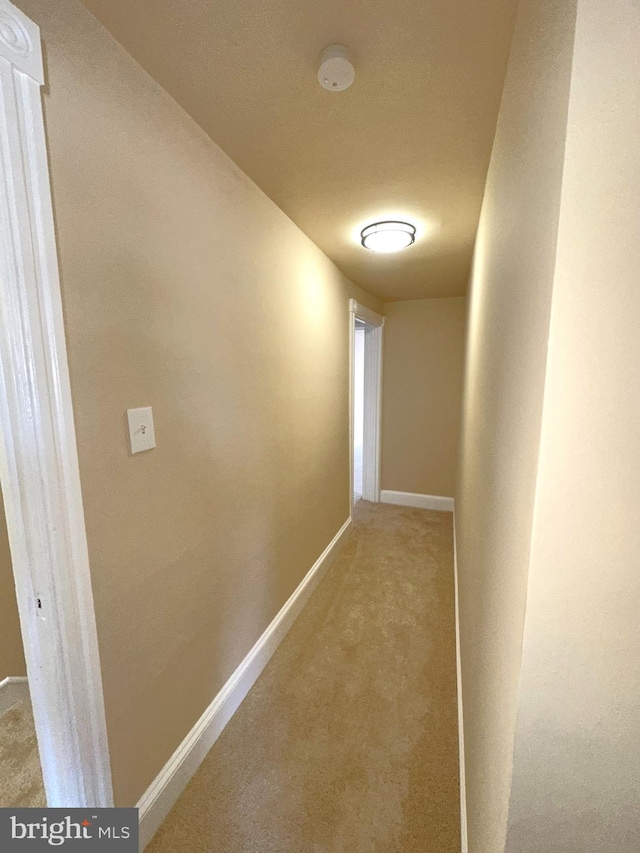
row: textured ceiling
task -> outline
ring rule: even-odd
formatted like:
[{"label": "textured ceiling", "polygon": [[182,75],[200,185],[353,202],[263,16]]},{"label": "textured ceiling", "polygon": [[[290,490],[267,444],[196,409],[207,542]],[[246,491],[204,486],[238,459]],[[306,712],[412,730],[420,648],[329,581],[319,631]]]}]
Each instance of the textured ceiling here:
[{"label": "textured ceiling", "polygon": [[[387,301],[465,293],[473,245],[507,60],[516,0],[135,0],[82,0],[120,42],[230,156],[356,284]],[[398,255],[375,255],[360,247],[356,234],[365,223],[397,215],[418,225],[417,243]],[[318,56],[324,47],[336,41],[347,45],[355,60],[356,78],[351,88],[341,93],[325,92],[316,81]]]}]

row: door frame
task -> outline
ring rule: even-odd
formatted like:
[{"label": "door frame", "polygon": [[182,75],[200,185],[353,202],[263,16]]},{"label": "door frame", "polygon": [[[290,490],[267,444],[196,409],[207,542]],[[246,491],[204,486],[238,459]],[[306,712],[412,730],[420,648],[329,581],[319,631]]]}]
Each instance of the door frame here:
[{"label": "door frame", "polygon": [[0,471],[30,693],[48,807],[112,807],[112,787],[103,694],[67,358],[41,93],[45,81],[39,27],[8,0],[0,0],[0,283]]},{"label": "door frame", "polygon": [[365,323],[364,367],[364,419],[363,442],[363,499],[375,503],[380,502],[382,386],[384,315],[380,315],[353,299],[349,299],[350,323],[350,402],[349,411],[350,427],[349,431],[350,453],[350,505],[352,514],[354,505],[353,482],[354,452],[353,441],[355,350],[355,323],[357,318]]}]

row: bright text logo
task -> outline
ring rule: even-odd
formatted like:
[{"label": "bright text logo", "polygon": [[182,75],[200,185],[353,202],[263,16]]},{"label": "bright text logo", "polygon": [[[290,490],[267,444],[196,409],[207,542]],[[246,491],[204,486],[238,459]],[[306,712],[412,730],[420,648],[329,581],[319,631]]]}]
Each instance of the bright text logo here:
[{"label": "bright text logo", "polygon": [[138,809],[85,809],[0,809],[0,850],[29,853],[63,847],[65,852],[74,850],[91,851],[119,851],[123,853],[138,853]]}]

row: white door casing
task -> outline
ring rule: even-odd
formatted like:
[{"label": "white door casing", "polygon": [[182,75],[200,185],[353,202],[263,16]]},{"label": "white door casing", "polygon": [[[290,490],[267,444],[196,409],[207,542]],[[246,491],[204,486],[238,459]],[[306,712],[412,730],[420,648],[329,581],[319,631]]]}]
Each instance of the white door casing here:
[{"label": "white door casing", "polygon": [[7,0],[0,0],[0,469],[30,690],[47,799],[49,807],[107,807],[113,804],[103,696],[67,360],[41,95],[44,78],[39,27]]},{"label": "white door casing", "polygon": [[351,475],[350,479],[351,509],[353,513],[353,432],[354,390],[353,383],[355,354],[355,317],[361,319],[365,324],[364,369],[364,419],[363,442],[363,499],[372,502],[380,502],[381,430],[382,392],[382,361],[384,317],[360,304],[355,299],[349,299],[350,319],[350,459]]}]

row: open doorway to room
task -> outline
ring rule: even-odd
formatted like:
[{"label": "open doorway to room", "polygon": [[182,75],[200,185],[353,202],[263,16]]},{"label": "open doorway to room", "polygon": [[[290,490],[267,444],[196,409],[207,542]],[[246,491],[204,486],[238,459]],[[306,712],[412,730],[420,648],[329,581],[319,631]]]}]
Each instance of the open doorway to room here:
[{"label": "open doorway to room", "polygon": [[365,325],[363,321],[355,317],[354,372],[354,397],[353,450],[353,498],[355,503],[362,498],[363,476],[363,444],[364,422],[364,361]]},{"label": "open doorway to room", "polygon": [[380,501],[380,435],[382,380],[382,351],[384,318],[354,300],[350,300],[351,324],[351,413],[350,446],[351,471],[350,486],[352,507],[360,499],[375,502]]}]

